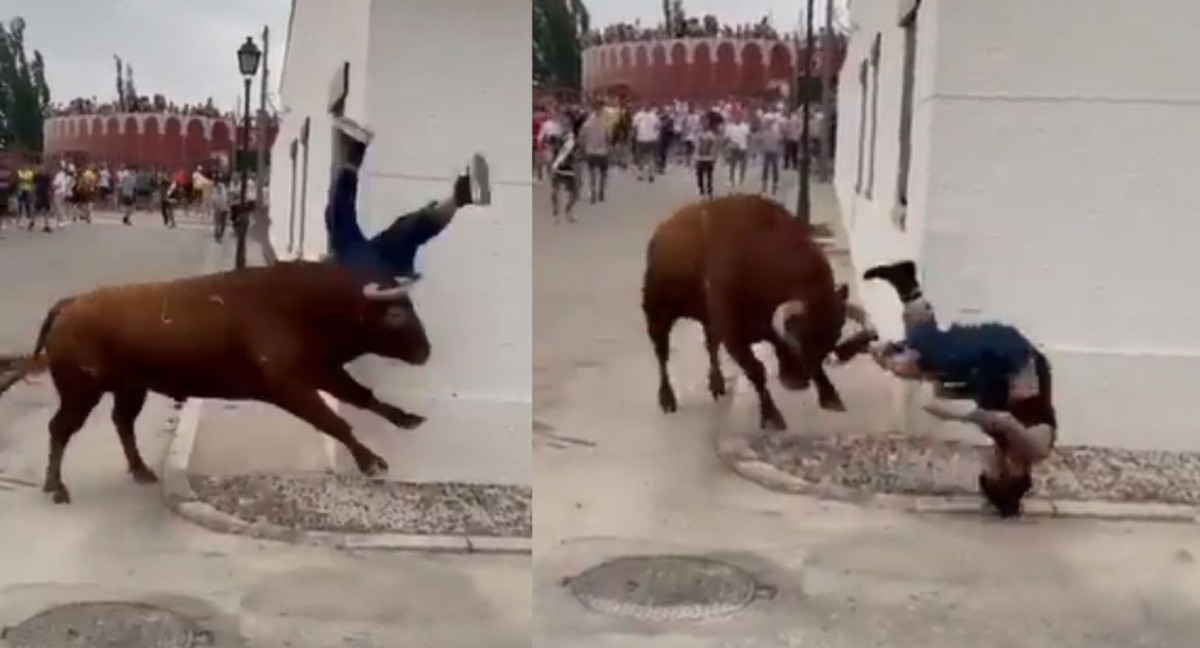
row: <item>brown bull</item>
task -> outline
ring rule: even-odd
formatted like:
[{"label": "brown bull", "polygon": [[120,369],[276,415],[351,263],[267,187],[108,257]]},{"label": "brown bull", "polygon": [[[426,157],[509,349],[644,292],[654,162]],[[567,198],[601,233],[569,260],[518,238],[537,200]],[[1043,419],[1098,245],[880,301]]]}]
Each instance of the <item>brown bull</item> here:
[{"label": "brown bull", "polygon": [[61,402],[50,422],[50,453],[44,488],[58,503],[71,501],[60,475],[65,446],[106,392],[114,394],[113,418],[133,480],[143,484],[158,481],[138,451],[133,426],[150,391],[179,400],[194,397],[268,402],[302,419],[347,447],[363,474],[387,471],[387,463],[355,438],[349,425],[322,400],[319,391],[378,415],[403,429],[418,426],[424,419],[380,400],[346,371],[343,365],[365,354],[375,354],[419,365],[427,362],[431,347],[404,285],[387,289],[360,281],[345,268],[327,264],[296,262],[164,282],[108,287],[59,301],[48,313],[42,325],[33,356],[23,373],[33,373],[48,367]]},{"label": "brown bull", "polygon": [[[821,408],[844,412],[843,402],[824,369],[823,361],[832,352],[843,360],[864,349],[873,336],[861,309],[846,303],[847,287],[835,285],[832,268],[808,226],[801,224],[777,202],[753,195],[736,195],[688,205],[659,225],[649,244],[643,290],[643,308],[660,370],[659,404],[665,412],[674,412],[678,407],[667,369],[670,332],[678,318],[696,319],[703,327],[710,365],[708,383],[714,400],[725,394],[725,381],[718,366],[717,351],[722,344],[748,377],[759,397],[761,424],[764,429],[785,429],[786,425],[767,388],[765,368],[752,351],[751,345],[764,341],[774,346],[782,384],[789,389],[803,389],[815,381]],[[843,324],[848,316],[863,325],[866,332],[839,344]]]}]

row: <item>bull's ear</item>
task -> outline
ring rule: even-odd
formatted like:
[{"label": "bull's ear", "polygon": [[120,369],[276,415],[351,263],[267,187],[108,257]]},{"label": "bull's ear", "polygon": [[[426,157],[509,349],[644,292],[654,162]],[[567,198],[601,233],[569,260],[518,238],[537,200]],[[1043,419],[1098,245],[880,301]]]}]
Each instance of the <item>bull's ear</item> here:
[{"label": "bull's ear", "polygon": [[848,300],[848,284],[844,283],[839,283],[836,288],[836,293],[840,300],[844,301]]}]

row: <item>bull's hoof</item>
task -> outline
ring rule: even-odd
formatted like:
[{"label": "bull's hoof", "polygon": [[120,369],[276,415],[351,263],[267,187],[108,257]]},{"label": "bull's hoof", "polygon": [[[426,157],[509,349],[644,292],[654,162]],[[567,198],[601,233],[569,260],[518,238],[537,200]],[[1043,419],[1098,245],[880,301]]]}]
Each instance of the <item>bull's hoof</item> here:
[{"label": "bull's hoof", "polygon": [[718,372],[713,372],[709,374],[708,381],[709,390],[714,400],[718,400],[726,395],[727,391],[725,378]]},{"label": "bull's hoof", "polygon": [[159,481],[155,473],[147,467],[140,467],[142,468],[130,470],[130,473],[135,483],[142,484],[153,484]]},{"label": "bull's hoof", "polygon": [[409,430],[417,428],[426,420],[425,417],[407,412],[400,412],[394,416],[391,422],[399,428]]},{"label": "bull's hoof", "polygon": [[660,407],[664,413],[673,413],[677,411],[678,407],[675,394],[669,386],[660,387],[658,398]]},{"label": "bull's hoof", "polygon": [[785,420],[778,411],[773,413],[764,413],[761,418],[760,425],[763,430],[774,431],[785,431],[787,428]]},{"label": "bull's hoof", "polygon": [[52,501],[56,504],[68,504],[72,501],[69,492],[64,485],[52,490]]},{"label": "bull's hoof", "polygon": [[839,397],[834,397],[832,398],[825,398],[819,399],[819,404],[820,408],[828,411],[839,412],[846,412],[847,408]]},{"label": "bull's hoof", "polygon": [[388,472],[389,466],[385,460],[377,455],[371,455],[358,462],[359,469],[365,475],[369,477],[379,476]]}]

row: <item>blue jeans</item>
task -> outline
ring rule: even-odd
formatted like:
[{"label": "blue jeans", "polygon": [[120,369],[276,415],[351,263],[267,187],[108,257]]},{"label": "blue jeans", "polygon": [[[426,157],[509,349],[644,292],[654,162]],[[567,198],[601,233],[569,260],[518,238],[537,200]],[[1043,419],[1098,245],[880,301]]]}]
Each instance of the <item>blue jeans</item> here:
[{"label": "blue jeans", "polygon": [[335,262],[372,274],[381,274],[391,277],[415,275],[415,257],[420,247],[440,233],[446,225],[445,219],[440,218],[428,208],[398,217],[388,228],[371,239],[366,238],[357,220],[356,203],[358,183],[358,172],[346,167],[339,172],[332,187],[325,215],[331,253]]}]

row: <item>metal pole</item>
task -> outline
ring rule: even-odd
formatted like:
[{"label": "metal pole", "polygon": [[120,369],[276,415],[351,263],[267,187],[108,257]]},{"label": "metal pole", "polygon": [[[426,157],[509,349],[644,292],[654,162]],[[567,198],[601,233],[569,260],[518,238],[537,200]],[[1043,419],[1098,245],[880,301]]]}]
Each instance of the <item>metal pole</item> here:
[{"label": "metal pole", "polygon": [[805,18],[805,48],[800,97],[802,102],[802,127],[800,147],[799,182],[797,218],[808,225],[811,221],[810,180],[811,173],[810,154],[810,123],[811,117],[810,102],[804,94],[811,85],[812,76],[811,63],[813,52],[813,16],[814,0],[807,0]]},{"label": "metal pole", "polygon": [[236,239],[235,268],[239,270],[246,268],[246,241],[248,213],[245,208],[247,200],[248,186],[248,165],[245,154],[249,146],[251,76],[244,79],[244,100],[243,121],[241,131],[241,145],[238,157],[238,161],[241,169],[240,199],[234,214],[235,235]]},{"label": "metal pole", "polygon": [[832,143],[835,135],[832,131],[834,106],[833,99],[833,67],[836,45],[833,33],[833,20],[834,4],[833,0],[826,0],[824,33],[821,48],[822,108],[822,118],[821,131],[819,135],[821,143],[820,150],[820,177],[823,182],[830,182],[833,176],[832,159]]},{"label": "metal pole", "polygon": [[262,70],[259,111],[257,117],[257,154],[255,207],[256,237],[262,237],[259,241],[265,259],[268,265],[274,264],[277,260],[270,238],[269,227],[269,216],[264,198],[267,175],[266,163],[268,142],[267,106],[268,92],[269,28],[265,25],[263,31]]}]

